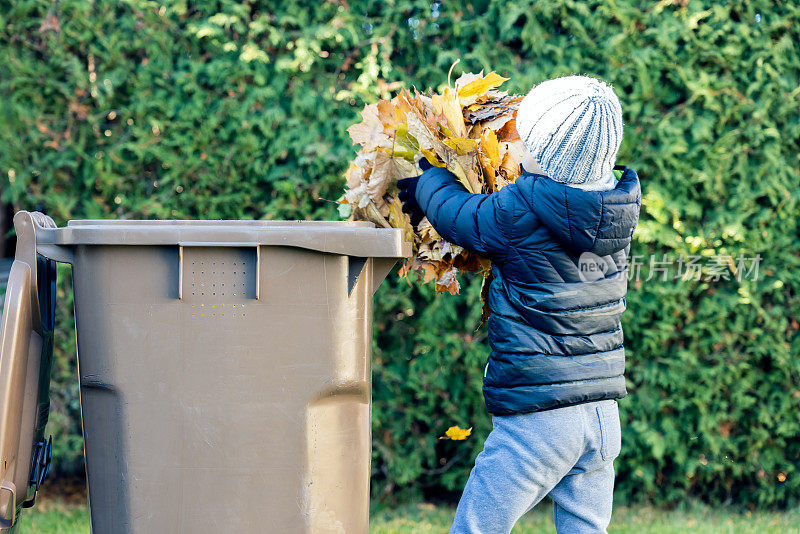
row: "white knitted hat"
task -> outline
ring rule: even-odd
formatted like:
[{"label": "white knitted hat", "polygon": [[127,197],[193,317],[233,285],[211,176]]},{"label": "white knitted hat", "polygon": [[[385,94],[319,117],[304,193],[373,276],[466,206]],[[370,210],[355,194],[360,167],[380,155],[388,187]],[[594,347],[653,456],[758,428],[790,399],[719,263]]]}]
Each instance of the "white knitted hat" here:
[{"label": "white knitted hat", "polygon": [[622,110],[618,99],[611,86],[597,79],[585,76],[567,76],[546,81],[536,86],[525,96],[517,112],[516,127],[524,143],[544,173],[554,180],[569,184],[588,184],[608,177],[612,171],[621,142],[623,133]]}]

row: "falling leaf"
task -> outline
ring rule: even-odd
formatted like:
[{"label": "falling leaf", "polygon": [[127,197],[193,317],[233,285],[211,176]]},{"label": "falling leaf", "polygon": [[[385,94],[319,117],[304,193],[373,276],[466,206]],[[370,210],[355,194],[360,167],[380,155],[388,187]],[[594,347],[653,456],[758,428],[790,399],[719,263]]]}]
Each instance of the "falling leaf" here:
[{"label": "falling leaf", "polygon": [[463,429],[458,426],[451,426],[446,430],[445,435],[448,438],[452,440],[464,440],[471,435],[472,427],[467,429]]},{"label": "falling leaf", "polygon": [[721,422],[720,425],[720,433],[721,437],[729,437],[733,428],[734,424],[730,421],[725,421],[727,422]]}]

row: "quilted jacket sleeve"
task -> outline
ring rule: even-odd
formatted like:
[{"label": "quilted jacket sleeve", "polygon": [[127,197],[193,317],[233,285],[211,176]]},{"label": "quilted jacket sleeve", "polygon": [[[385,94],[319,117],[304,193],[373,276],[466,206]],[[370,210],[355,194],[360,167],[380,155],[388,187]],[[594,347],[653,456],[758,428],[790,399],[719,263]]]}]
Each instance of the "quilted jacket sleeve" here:
[{"label": "quilted jacket sleeve", "polygon": [[471,194],[458,181],[455,175],[447,169],[434,167],[426,171],[421,175],[415,196],[421,208],[436,231],[446,240],[493,259],[500,259],[508,248],[512,209],[514,202],[514,196],[512,184],[493,194]]}]

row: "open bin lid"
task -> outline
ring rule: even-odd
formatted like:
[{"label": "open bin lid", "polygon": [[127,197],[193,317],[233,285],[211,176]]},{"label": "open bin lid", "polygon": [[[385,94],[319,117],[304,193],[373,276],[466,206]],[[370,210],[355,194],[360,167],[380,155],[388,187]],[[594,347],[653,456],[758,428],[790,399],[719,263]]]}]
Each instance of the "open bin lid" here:
[{"label": "open bin lid", "polygon": [[[18,507],[32,505],[38,486],[46,475],[50,449],[41,447],[41,438],[49,407],[48,393],[55,295],[55,263],[37,255],[35,243],[36,228],[55,228],[53,221],[43,215],[21,212],[14,218],[17,235],[17,252],[9,274],[0,328],[0,531],[13,527]],[[29,500],[31,491],[34,496]]]}]

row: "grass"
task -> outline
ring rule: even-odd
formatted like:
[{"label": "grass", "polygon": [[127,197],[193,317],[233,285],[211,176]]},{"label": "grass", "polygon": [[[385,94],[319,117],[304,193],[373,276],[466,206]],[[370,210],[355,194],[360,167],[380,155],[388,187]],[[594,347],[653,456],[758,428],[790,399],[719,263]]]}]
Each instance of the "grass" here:
[{"label": "grass", "polygon": [[68,504],[58,501],[43,499],[32,509],[23,511],[19,518],[18,527],[14,534],[88,534],[90,530],[90,524],[88,508],[84,505],[78,504]]},{"label": "grass", "polygon": [[[667,511],[649,507],[615,508],[611,524],[608,529],[609,533],[629,534],[682,534],[686,532],[716,534],[730,533],[745,534],[800,533],[800,509],[787,512],[754,512],[741,514],[695,504],[682,509]],[[454,513],[454,508],[434,506],[430,504],[415,504],[399,508],[381,510],[372,515],[370,532],[376,534],[407,534],[420,532],[447,533]],[[549,502],[543,502],[520,520],[512,534],[534,534],[555,532],[552,516],[552,509]]]},{"label": "grass", "polygon": [[[647,507],[616,507],[609,532],[623,534],[675,534],[689,532],[703,534],[745,534],[800,533],[800,509],[786,512],[755,512],[742,514],[693,504],[682,509],[668,511]],[[379,509],[371,515],[370,534],[447,533],[455,508],[422,503],[393,508]],[[88,511],[83,504],[67,504],[61,501],[44,499],[32,510],[27,510],[21,517],[17,534],[86,534],[90,533]],[[526,515],[513,530],[513,534],[528,534],[551,533],[555,532],[549,503],[543,503]]]}]

